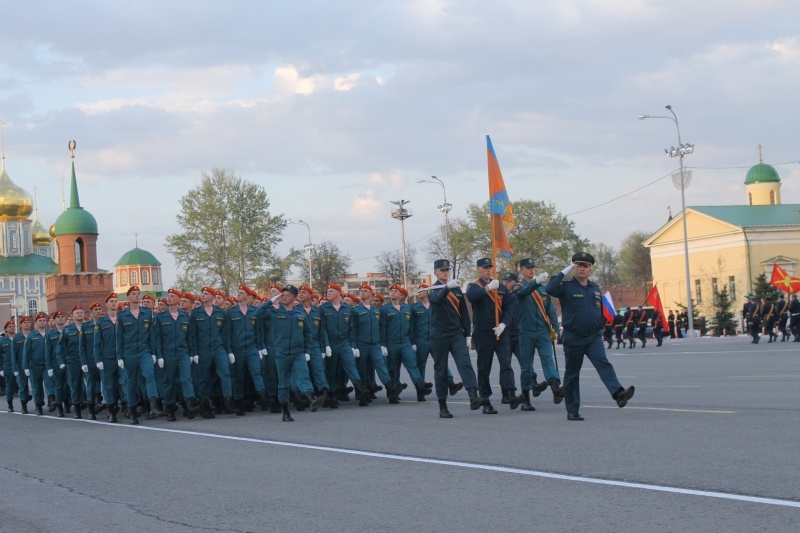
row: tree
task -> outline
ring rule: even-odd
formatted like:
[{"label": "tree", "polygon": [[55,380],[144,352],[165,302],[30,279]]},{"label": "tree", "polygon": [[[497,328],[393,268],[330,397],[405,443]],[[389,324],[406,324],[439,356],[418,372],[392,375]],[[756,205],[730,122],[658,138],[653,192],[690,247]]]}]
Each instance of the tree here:
[{"label": "tree", "polygon": [[736,323],[732,309],[733,305],[731,301],[726,286],[721,290],[716,292],[714,296],[714,302],[710,315],[709,325],[713,330],[713,335],[719,337],[724,333],[728,335],[736,335]]},{"label": "tree", "polygon": [[[342,252],[335,243],[326,240],[315,246],[315,250],[312,254],[312,270],[313,288],[318,291],[323,291],[320,295],[324,295],[324,291],[329,284],[334,283],[341,283],[351,266],[352,262],[349,255]],[[300,261],[301,279],[307,280],[309,277],[307,261]]]},{"label": "tree", "polygon": [[634,231],[627,236],[620,245],[618,271],[622,282],[631,285],[644,285],[646,281],[652,279],[652,267],[649,249],[643,246],[643,242],[650,237],[651,233],[640,231]]},{"label": "tree", "polygon": [[757,275],[754,280],[755,284],[753,289],[755,297],[759,299],[766,296],[771,301],[776,301],[779,294],[780,290],[774,286],[770,285],[765,273]]},{"label": "tree", "polygon": [[[384,272],[389,279],[391,284],[404,284],[402,254],[399,249],[394,251],[386,251],[377,257],[376,269],[380,272]],[[422,272],[416,262],[416,251],[412,248],[406,245],[406,271],[408,279],[416,278]]]},{"label": "tree", "polygon": [[[445,227],[441,226],[438,233],[428,241],[426,248],[426,258],[429,262],[431,271],[433,262],[439,259],[450,259],[452,279],[459,279],[462,267],[468,264],[472,258],[471,253],[472,231],[465,219],[459,218],[450,219],[449,239]],[[420,271],[430,271],[426,268]]]},{"label": "tree", "polygon": [[262,289],[270,287],[273,283],[285,280],[290,274],[293,268],[298,267],[306,261],[305,251],[292,248],[284,258],[276,257],[270,267],[262,274],[252,281],[253,287],[257,287]]},{"label": "tree", "polygon": [[620,278],[618,272],[619,255],[614,248],[603,243],[590,245],[589,249],[590,253],[594,256],[596,261],[592,273],[592,277],[595,282],[602,287],[608,287],[620,284]]},{"label": "tree", "polygon": [[[572,256],[575,252],[589,249],[589,241],[581,238],[574,232],[574,223],[557,211],[554,205],[543,201],[519,200],[513,203],[514,216],[516,224],[509,237],[510,244],[515,253],[511,258],[504,258],[500,255],[496,258],[498,277],[502,272],[517,271],[517,261],[526,257],[533,258],[539,271],[556,272],[570,262]],[[451,231],[451,242],[454,248],[459,247],[458,253],[472,261],[482,257],[492,257],[491,226],[489,215],[489,205],[487,201],[484,205],[472,204],[468,205],[466,221],[463,226],[455,228]]]},{"label": "tree", "polygon": [[270,204],[265,190],[260,186],[239,177],[231,170],[213,168],[210,174],[202,171],[200,184],[180,198],[180,210],[176,217],[182,232],[168,235],[166,241],[185,280],[200,281],[220,288],[227,293],[238,284],[247,283],[263,275],[274,262],[273,249],[280,241],[286,222],[282,215],[271,216],[269,209]]}]

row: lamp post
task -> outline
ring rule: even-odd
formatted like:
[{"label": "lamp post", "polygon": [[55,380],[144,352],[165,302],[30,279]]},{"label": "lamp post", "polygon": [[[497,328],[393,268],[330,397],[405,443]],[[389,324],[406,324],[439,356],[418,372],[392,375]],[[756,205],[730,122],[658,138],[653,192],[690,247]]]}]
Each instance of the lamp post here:
[{"label": "lamp post", "polygon": [[689,262],[688,239],[685,198],[685,189],[688,185],[691,179],[691,172],[687,173],[684,168],[684,156],[693,153],[694,149],[694,144],[682,144],[679,125],[677,117],[671,106],[671,105],[664,106],[673,116],[660,116],[640,115],[637,117],[641,120],[652,118],[659,118],[672,120],[676,126],[678,138],[678,148],[673,147],[664,150],[669,157],[678,157],[680,170],[679,175],[673,175],[673,184],[677,187],[679,186],[681,192],[683,227],[683,234],[685,261],[685,275],[687,302],[688,327],[687,336],[694,336],[693,307],[691,293],[690,269]]},{"label": "lamp post", "polygon": [[404,220],[411,217],[412,215],[411,211],[404,208],[404,206],[411,202],[402,199],[398,201],[392,201],[390,202],[398,206],[398,209],[392,210],[391,215],[392,217],[401,221],[401,232],[402,254],[402,262],[404,287],[408,287],[406,252],[406,248],[404,234]]},{"label": "lamp post", "polygon": [[308,231],[308,243],[304,247],[308,254],[308,265],[309,287],[313,287],[312,262],[312,254],[314,250],[314,246],[311,240],[310,226],[304,221],[299,219],[295,221],[288,219],[288,223],[293,224],[300,224],[305,225]]},{"label": "lamp post", "polygon": [[444,214],[445,222],[445,234],[447,246],[446,254],[449,256],[453,255],[451,253],[449,237],[450,232],[449,227],[449,220],[448,215],[452,208],[452,204],[448,203],[446,197],[446,189],[443,181],[436,176],[431,176],[431,179],[436,181],[421,179],[416,179],[417,183],[421,183],[440,184],[443,190],[443,203],[436,208]]}]

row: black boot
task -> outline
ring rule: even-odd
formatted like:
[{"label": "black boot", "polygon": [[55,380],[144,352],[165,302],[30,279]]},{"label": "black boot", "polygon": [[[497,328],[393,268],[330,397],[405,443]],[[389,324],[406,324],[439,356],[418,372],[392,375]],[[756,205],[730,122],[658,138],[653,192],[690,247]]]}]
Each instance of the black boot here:
[{"label": "black boot", "polygon": [[530,391],[526,390],[522,391],[523,401],[520,406],[520,411],[535,411],[535,407],[530,403]]},{"label": "black boot", "polygon": [[175,414],[177,410],[177,408],[176,404],[167,404],[166,408],[167,416],[167,421],[172,422],[177,421]]},{"label": "black boot", "polygon": [[128,410],[130,418],[130,424],[133,425],[139,425],[138,411],[138,407],[135,405],[131,406],[129,406],[129,410]]},{"label": "black boot", "polygon": [[206,401],[202,402],[201,413],[202,418],[207,419],[214,419],[215,415],[214,411],[211,407],[210,403],[207,399]]},{"label": "black boot", "polygon": [[48,398],[47,408],[48,406],[48,412],[54,412],[56,409],[55,403],[55,399],[53,395],[49,395]]},{"label": "black boot", "polygon": [[96,405],[95,403],[91,403],[88,405],[88,409],[90,414],[90,420],[96,420]]},{"label": "black boot", "polygon": [[475,410],[479,409],[484,404],[484,400],[479,397],[478,394],[477,388],[468,388],[468,393],[470,401],[470,409]]},{"label": "black boot", "polygon": [[512,391],[508,390],[504,390],[503,389],[502,394],[501,404],[503,404],[507,405],[511,403],[510,397],[512,393]]},{"label": "black boot", "polygon": [[293,422],[294,420],[289,412],[288,403],[285,403],[281,404],[282,413],[283,413],[282,421],[287,422]]},{"label": "black boot", "polygon": [[439,412],[439,417],[442,418],[453,418],[453,416],[449,411],[447,407],[446,400],[444,399],[440,399],[438,400],[440,409]]},{"label": "black boot", "polygon": [[[432,384],[427,383],[421,380],[415,384],[415,388],[417,392],[417,397],[418,401],[422,401],[426,401],[425,396],[426,396],[432,393]],[[422,399],[420,400],[420,394]]]},{"label": "black boot", "polygon": [[453,396],[464,387],[462,382],[455,383],[452,376],[448,376],[448,391],[451,396]]},{"label": "black boot", "polygon": [[127,402],[123,401],[121,403],[121,412],[124,417],[128,419],[130,419],[130,409],[129,411]]},{"label": "black boot", "polygon": [[109,422],[113,423],[117,423],[117,414],[119,410],[119,407],[115,404],[113,404],[108,407],[108,410]]},{"label": "black boot", "polygon": [[551,390],[553,391],[553,400],[554,404],[559,404],[563,401],[564,397],[564,393],[563,388],[559,380],[553,379],[550,383]]},{"label": "black boot", "polygon": [[498,414],[498,412],[492,405],[488,398],[486,398],[483,404],[483,408],[482,413],[485,414]]},{"label": "black boot", "polygon": [[150,409],[147,415],[146,414],[146,419],[151,420],[156,418],[159,416],[157,412],[157,399],[155,398],[150,398],[149,405],[150,403]]},{"label": "black boot", "polygon": [[236,416],[245,416],[245,412],[244,407],[245,399],[235,400],[236,408],[235,412]]},{"label": "black boot", "polygon": [[75,413],[73,417],[75,419],[82,419],[81,405],[81,403],[74,404],[75,409]]},{"label": "black boot", "polygon": [[260,406],[261,411],[266,411],[269,407],[269,400],[267,396],[266,390],[265,390],[258,393]]},{"label": "black boot", "polygon": [[65,414],[64,415],[64,410],[63,403],[58,402],[60,403],[55,404],[58,412],[57,416],[60,418],[64,418]]},{"label": "black boot", "polygon": [[330,409],[337,409],[339,405],[338,401],[335,397],[332,391],[327,391],[326,395],[327,399],[326,403]]},{"label": "black boot", "polygon": [[543,382],[536,383],[533,387],[531,394],[533,397],[537,397],[548,388],[548,383],[545,381],[541,381]]},{"label": "black boot", "polygon": [[187,400],[187,419],[194,419],[196,415],[200,413],[201,408],[196,398],[192,397]]},{"label": "black boot", "polygon": [[408,386],[404,383],[398,383],[398,385],[390,388],[387,384],[387,396],[390,403],[394,404],[399,403],[399,394]]},{"label": "black boot", "polygon": [[27,402],[21,402],[21,414],[29,414],[28,411],[27,406]]},{"label": "black boot", "polygon": [[[282,412],[281,407],[281,405],[277,397],[272,397],[271,399],[271,403],[270,412],[274,414],[280,413]],[[337,405],[338,407],[338,402]]]},{"label": "black boot", "polygon": [[43,416],[43,406],[44,404],[37,403],[35,409],[36,415],[39,416]]},{"label": "black boot", "polygon": [[315,398],[311,395],[307,395],[307,400],[309,404],[310,412],[316,412],[324,404],[326,399],[324,394],[321,394]]},{"label": "black boot", "polygon": [[161,398],[157,398],[156,401],[156,414],[158,417],[162,417],[166,416],[167,413],[165,411],[163,407],[163,403]]},{"label": "black boot", "polygon": [[514,410],[518,408],[525,400],[524,394],[517,396],[513,390],[509,390],[509,399],[510,409]]},{"label": "black boot", "polygon": [[[7,409],[8,413],[14,413],[13,401],[8,401],[7,404]],[[8,385],[11,386],[11,384]]]}]

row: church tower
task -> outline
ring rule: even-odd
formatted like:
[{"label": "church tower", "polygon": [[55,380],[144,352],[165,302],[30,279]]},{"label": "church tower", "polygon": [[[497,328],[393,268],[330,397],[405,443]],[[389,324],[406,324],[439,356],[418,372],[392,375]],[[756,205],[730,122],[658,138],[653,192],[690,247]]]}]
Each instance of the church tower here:
[{"label": "church tower", "polygon": [[759,163],[751,168],[746,175],[745,185],[745,189],[747,197],[747,205],[781,205],[780,191],[781,187],[781,182],[778,174],[774,167],[763,163],[761,151],[763,146],[759,145]]},{"label": "church tower", "polygon": [[97,266],[97,251],[96,246],[98,235],[97,223],[94,216],[80,206],[74,160],[75,141],[70,141],[69,148],[71,152],[72,168],[70,190],[70,206],[57,218],[52,232],[57,245],[59,262],[58,274],[46,279],[48,309],[67,312],[79,304],[85,307],[94,300],[102,301],[113,289],[113,276],[105,272],[99,272]]}]

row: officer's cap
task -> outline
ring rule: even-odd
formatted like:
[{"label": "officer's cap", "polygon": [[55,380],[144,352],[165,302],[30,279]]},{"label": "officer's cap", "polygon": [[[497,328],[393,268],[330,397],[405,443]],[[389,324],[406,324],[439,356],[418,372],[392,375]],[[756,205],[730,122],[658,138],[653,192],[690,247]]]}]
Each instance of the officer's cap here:
[{"label": "officer's cap", "polygon": [[572,258],[572,262],[576,264],[580,264],[590,266],[595,263],[595,258],[591,254],[583,252],[575,253]]},{"label": "officer's cap", "polygon": [[512,272],[510,272],[506,274],[505,275],[503,279],[505,281],[518,281],[518,275]]},{"label": "officer's cap", "polygon": [[439,270],[450,270],[451,266],[449,260],[445,259],[439,259],[435,261],[434,262],[434,269]]},{"label": "officer's cap", "polygon": [[492,261],[490,258],[481,258],[477,260],[476,265],[476,266],[480,268],[483,267],[489,267],[493,266]]},{"label": "officer's cap", "polygon": [[521,259],[518,263],[519,268],[527,267],[528,268],[534,268],[535,266],[534,260],[531,258],[523,258],[525,259]]}]

